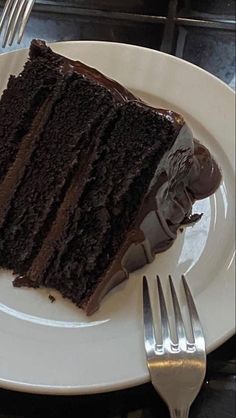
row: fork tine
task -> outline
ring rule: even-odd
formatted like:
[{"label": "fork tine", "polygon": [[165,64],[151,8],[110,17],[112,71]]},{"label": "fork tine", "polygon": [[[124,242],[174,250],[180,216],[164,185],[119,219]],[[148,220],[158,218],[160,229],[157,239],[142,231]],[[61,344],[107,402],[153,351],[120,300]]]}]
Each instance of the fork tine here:
[{"label": "fork tine", "polygon": [[3,10],[0,21],[0,34],[1,32],[5,22],[5,20],[9,12],[14,1],[15,0],[7,0],[7,1]]},{"label": "fork tine", "polygon": [[14,29],[15,20],[15,16],[17,12],[19,4],[19,0],[18,0],[14,2],[11,8],[5,31],[4,37],[3,40],[2,46],[4,49],[6,45],[9,37]]},{"label": "fork tine", "polygon": [[25,5],[25,1],[23,0],[20,4],[15,15],[14,21],[12,25],[13,27],[13,28],[9,36],[8,41],[9,46],[11,46],[15,37],[18,28],[18,24],[20,20],[20,18],[23,12]]},{"label": "fork tine", "polygon": [[146,352],[149,353],[154,352],[156,344],[155,334],[154,330],[153,319],[152,310],[151,306],[149,293],[148,289],[148,285],[146,277],[143,277],[143,309],[144,331],[144,337]]},{"label": "fork tine", "polygon": [[193,335],[194,343],[199,346],[203,349],[205,348],[204,337],[203,332],[200,321],[194,301],[190,290],[185,277],[186,276],[182,275],[182,280],[185,293],[189,312],[190,321],[192,333]]},{"label": "fork tine", "polygon": [[171,291],[173,307],[174,307],[175,321],[176,332],[177,340],[178,345],[183,348],[185,347],[186,349],[186,334],[184,325],[180,308],[178,300],[175,289],[173,283],[171,275],[169,275],[169,283]]},{"label": "fork tine", "polygon": [[156,277],[157,281],[158,293],[159,301],[161,316],[162,330],[162,334],[163,344],[170,342],[171,338],[170,328],[167,311],[165,300],[162,288],[161,282],[159,276]]},{"label": "fork tine", "polygon": [[24,33],[25,28],[29,18],[31,11],[33,7],[34,3],[35,0],[29,0],[26,5],[24,13],[18,35],[18,41],[17,39],[18,45],[21,41]]}]

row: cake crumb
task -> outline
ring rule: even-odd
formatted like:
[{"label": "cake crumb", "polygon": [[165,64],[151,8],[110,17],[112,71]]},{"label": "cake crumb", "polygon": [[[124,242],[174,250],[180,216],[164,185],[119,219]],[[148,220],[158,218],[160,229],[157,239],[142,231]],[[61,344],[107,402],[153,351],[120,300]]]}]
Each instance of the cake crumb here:
[{"label": "cake crumb", "polygon": [[49,297],[49,298],[51,302],[52,303],[56,301],[55,297],[54,296],[50,294]]}]

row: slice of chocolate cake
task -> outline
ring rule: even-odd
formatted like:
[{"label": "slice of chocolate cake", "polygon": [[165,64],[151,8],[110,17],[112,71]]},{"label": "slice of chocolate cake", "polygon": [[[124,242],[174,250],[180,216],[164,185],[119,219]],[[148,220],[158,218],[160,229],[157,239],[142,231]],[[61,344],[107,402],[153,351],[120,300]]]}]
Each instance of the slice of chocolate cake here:
[{"label": "slice of chocolate cake", "polygon": [[168,248],[174,242],[179,226],[198,220],[202,215],[192,215],[192,205],[195,200],[208,196],[216,190],[221,180],[220,171],[207,149],[193,139],[191,132],[180,115],[170,111],[150,107],[137,98],[116,82],[107,78],[96,70],[56,54],[41,41],[33,41],[30,50],[30,58],[19,77],[11,77],[0,102],[0,266],[13,270],[16,275],[14,286],[44,286],[57,289],[89,314],[96,310],[103,296],[112,287],[127,277],[129,271],[133,270],[152,260],[154,254]]}]

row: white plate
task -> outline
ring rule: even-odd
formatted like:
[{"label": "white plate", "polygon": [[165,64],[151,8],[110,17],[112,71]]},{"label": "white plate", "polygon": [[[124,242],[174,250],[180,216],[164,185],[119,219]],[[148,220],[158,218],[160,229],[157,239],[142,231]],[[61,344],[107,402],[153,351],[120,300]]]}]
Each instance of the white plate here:
[{"label": "white plate", "polygon": [[[143,345],[141,301],[141,278],[143,274],[152,277],[158,272],[165,282],[168,273],[173,273],[178,291],[180,273],[186,273],[198,308],[205,332],[209,352],[221,344],[234,333],[234,217],[234,143],[235,125],[234,92],[219,80],[208,73],[186,62],[168,55],[143,48],[128,45],[98,42],[69,42],[52,45],[55,50],[73,59],[79,59],[99,69],[109,76],[116,79],[150,103],[176,109],[184,115],[194,131],[195,136],[210,148],[222,168],[223,174],[223,183],[215,195],[197,203],[196,208],[205,214],[202,220],[179,236],[174,245],[169,251],[157,257],[155,262],[138,271],[107,296],[99,312],[88,318],[70,302],[64,300],[56,293],[56,303],[50,304],[47,290],[17,289],[12,287],[10,273],[0,272],[0,383],[2,387],[38,393],[71,394],[93,393],[119,389],[143,383],[149,380]],[[22,50],[0,56],[0,92],[5,87],[10,74],[19,72],[27,57],[27,51]]]}]

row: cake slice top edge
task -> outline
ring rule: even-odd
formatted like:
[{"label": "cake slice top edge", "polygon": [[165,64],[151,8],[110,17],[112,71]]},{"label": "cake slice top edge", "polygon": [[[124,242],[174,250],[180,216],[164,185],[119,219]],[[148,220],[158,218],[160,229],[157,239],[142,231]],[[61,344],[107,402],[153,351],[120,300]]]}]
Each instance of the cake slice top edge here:
[{"label": "cake slice top edge", "polygon": [[29,56],[31,60],[32,60],[40,56],[44,57],[48,57],[49,60],[53,59],[54,63],[58,59],[58,69],[61,74],[65,76],[74,72],[88,78],[92,81],[103,86],[104,87],[109,90],[112,95],[117,102],[127,102],[134,101],[141,106],[150,109],[161,116],[168,118],[175,128],[180,130],[185,122],[182,115],[172,110],[151,106],[135,95],[117,81],[108,77],[96,69],[78,60],[73,60],[55,52],[48,46],[47,46],[45,41],[37,39],[31,41]]}]

